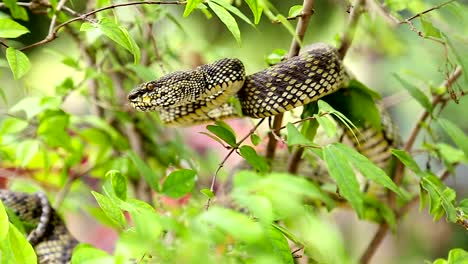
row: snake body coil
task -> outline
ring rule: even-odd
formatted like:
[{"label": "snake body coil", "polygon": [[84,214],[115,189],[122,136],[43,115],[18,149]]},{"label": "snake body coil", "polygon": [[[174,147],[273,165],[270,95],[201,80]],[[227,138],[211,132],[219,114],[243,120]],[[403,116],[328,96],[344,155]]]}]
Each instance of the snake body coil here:
[{"label": "snake body coil", "polygon": [[29,194],[9,191],[7,190],[0,190],[0,199],[6,207],[10,209],[18,216],[20,220],[36,226],[28,235],[28,240],[33,246],[37,256],[39,264],[62,264],[69,263],[71,258],[72,252],[78,242],[70,233],[67,229],[63,221],[50,205],[46,197],[43,193]]},{"label": "snake body coil", "polygon": [[[315,44],[309,51],[275,65],[255,74],[245,76],[244,65],[237,59],[224,59],[186,71],[179,71],[166,75],[158,80],[143,83],[129,93],[128,98],[133,107],[142,111],[158,111],[163,122],[169,124],[190,125],[216,119],[239,116],[243,115],[255,118],[262,118],[275,115],[316,100],[345,86],[348,79],[346,72],[335,48],[322,44]],[[234,102],[236,97],[241,107],[241,114],[237,109]]]}]

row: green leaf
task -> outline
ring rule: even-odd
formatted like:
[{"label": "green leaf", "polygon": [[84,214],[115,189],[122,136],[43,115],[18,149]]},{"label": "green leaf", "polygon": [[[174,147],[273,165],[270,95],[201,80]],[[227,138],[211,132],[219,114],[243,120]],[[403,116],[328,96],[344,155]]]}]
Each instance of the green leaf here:
[{"label": "green leaf", "polygon": [[457,62],[461,67],[463,72],[462,77],[465,81],[465,83],[468,83],[468,49],[466,46],[464,39],[460,38],[461,39],[455,38],[450,38],[445,34],[442,33],[445,40],[446,40],[451,52],[452,52]]},{"label": "green leaf", "polygon": [[40,124],[37,130],[37,134],[51,147],[62,147],[66,149],[71,149],[70,141],[70,137],[67,132],[70,121],[70,116],[66,113],[60,110],[56,111],[50,110],[46,110],[44,114],[40,119]]},{"label": "green leaf", "polygon": [[201,189],[200,192],[206,196],[206,197],[211,199],[212,198],[215,196],[213,192],[209,189],[203,188],[205,189]]},{"label": "green leaf", "polygon": [[5,6],[9,8],[11,13],[11,16],[16,19],[20,19],[26,21],[28,21],[28,14],[25,8],[21,6],[18,5],[16,0],[3,0]]},{"label": "green leaf", "polygon": [[5,210],[5,208],[1,200],[0,201],[0,242],[4,240],[8,233],[9,226],[9,222],[7,214]]},{"label": "green leaf", "polygon": [[12,117],[6,117],[1,124],[0,129],[0,134],[13,134],[18,133],[24,130],[28,125],[28,123],[24,120],[18,118]]},{"label": "green leaf", "polygon": [[269,166],[267,161],[263,156],[259,156],[253,148],[247,145],[243,145],[239,150],[241,156],[245,158],[245,159],[250,165],[261,173],[265,173],[265,172],[269,171]]},{"label": "green leaf", "polygon": [[187,0],[187,5],[186,3],[185,9],[183,15],[185,17],[187,17],[199,4],[203,3],[203,0]]},{"label": "green leaf", "polygon": [[86,244],[78,244],[73,251],[71,260],[71,264],[96,264],[100,263],[107,264],[111,264],[116,263],[110,255],[106,252],[102,250],[93,247],[93,246]]},{"label": "green leaf", "polygon": [[18,230],[14,225],[10,223],[9,225],[8,240],[11,251],[9,255],[13,258],[10,259],[11,263],[22,264],[37,264],[37,257],[33,248],[29,242],[27,241],[25,236],[20,232]]},{"label": "green leaf", "polygon": [[451,249],[448,255],[448,263],[451,264],[462,264],[467,262],[468,258],[468,252],[463,249],[459,248],[454,248],[456,249]]},{"label": "green leaf", "polygon": [[348,85],[348,89],[342,89],[324,98],[324,99],[332,108],[341,113],[345,113],[352,123],[359,127],[371,126],[377,130],[381,130],[381,123],[380,112],[376,104],[376,100],[380,99],[380,95],[363,84],[355,80],[351,80]]},{"label": "green leaf", "polygon": [[126,201],[127,197],[127,180],[125,176],[120,173],[120,171],[115,170],[111,170],[106,173],[105,178],[110,179],[114,193],[120,199],[124,201]]},{"label": "green leaf", "polygon": [[455,143],[464,153],[467,158],[468,156],[468,136],[457,126],[447,119],[440,118],[436,121]]},{"label": "green leaf", "polygon": [[160,177],[149,167],[146,165],[144,161],[140,159],[140,157],[130,150],[127,154],[135,165],[139,172],[150,186],[151,186],[153,190],[158,191],[160,190],[159,181]]},{"label": "green leaf", "polygon": [[436,28],[433,24],[422,15],[420,17],[421,24],[423,29],[424,35],[430,37],[434,37],[440,39],[442,38],[440,30]]},{"label": "green leaf", "polygon": [[258,24],[261,18],[262,13],[263,9],[262,5],[259,2],[259,0],[245,0],[245,1],[248,5],[254,16],[254,23],[257,24]]},{"label": "green leaf", "polygon": [[194,187],[195,183],[196,172],[192,170],[186,169],[182,169],[171,172],[165,180],[162,187],[162,192],[167,195],[173,198],[179,198],[192,191]]},{"label": "green leaf", "polygon": [[288,17],[297,17],[301,15],[303,8],[303,6],[301,5],[295,5],[290,8],[288,13]]},{"label": "green leaf", "polygon": [[307,146],[314,146],[313,142],[306,138],[293,124],[289,123],[286,125],[288,135],[287,138],[287,142],[288,146],[296,145]]},{"label": "green leaf", "polygon": [[323,128],[328,137],[333,137],[337,132],[337,125],[330,116],[331,115],[323,115],[325,116],[316,115],[316,119],[321,127]]},{"label": "green leaf", "polygon": [[30,32],[27,28],[18,23],[13,20],[9,19],[0,19],[0,38],[15,38]]},{"label": "green leaf", "polygon": [[253,25],[249,18],[244,15],[240,10],[233,6],[229,3],[224,0],[210,0],[218,4],[232,13],[236,15],[243,20],[248,24],[253,26]]},{"label": "green leaf", "polygon": [[232,131],[232,129],[229,129],[224,126],[216,125],[208,125],[206,128],[212,133],[225,142],[232,147],[237,147],[237,144],[235,135]]},{"label": "green leaf", "polygon": [[124,229],[126,225],[126,221],[124,216],[120,208],[115,205],[111,199],[99,193],[92,191],[92,193],[101,208],[107,217],[115,224],[116,224],[118,228]]},{"label": "green leaf", "polygon": [[242,241],[249,243],[253,243],[259,241],[263,238],[263,232],[260,224],[247,217],[246,215],[235,211],[219,207],[211,207],[210,209],[199,216],[198,220],[202,222],[202,225],[206,226],[206,224],[216,227],[228,234],[237,240]]},{"label": "green leaf", "polygon": [[418,175],[418,176],[423,177],[424,175],[423,171],[422,171],[418,165],[414,160],[406,151],[397,149],[392,149],[391,151],[393,155],[399,159],[403,164]]},{"label": "green leaf", "polygon": [[261,141],[261,139],[258,135],[254,133],[255,134],[251,134],[250,139],[253,145],[257,146]]},{"label": "green leaf", "polygon": [[108,37],[115,42],[126,49],[134,55],[134,63],[137,64],[140,59],[140,50],[138,46],[128,32],[126,28],[122,27],[106,18],[104,18],[97,24],[99,29]]},{"label": "green leaf", "polygon": [[345,199],[349,201],[351,205],[356,211],[359,217],[362,217],[364,212],[363,201],[362,196],[359,189],[359,185],[352,167],[348,164],[346,156],[341,153],[335,144],[331,144],[323,148],[323,155],[329,172],[331,177],[335,180],[339,188],[339,192]]},{"label": "green leaf", "polygon": [[38,153],[39,149],[39,141],[34,139],[29,139],[23,141],[19,143],[16,149],[16,157],[17,161],[19,161],[21,166],[23,167],[27,165],[36,154]]},{"label": "green leaf", "polygon": [[274,65],[280,62],[284,59],[287,54],[287,51],[283,49],[276,49],[266,57],[265,60],[268,65]]},{"label": "green leaf", "polygon": [[335,147],[350,161],[356,169],[360,171],[365,177],[389,189],[403,197],[405,196],[404,194],[386,173],[380,168],[373,163],[366,157],[350,147],[340,143],[334,143]]},{"label": "green leaf", "polygon": [[445,161],[451,164],[458,163],[468,163],[468,158],[464,153],[462,150],[455,148],[450,145],[443,143],[437,143],[436,146],[441,155]]},{"label": "green leaf", "polygon": [[456,210],[454,206],[456,195],[455,191],[444,185],[439,178],[432,174],[426,172],[426,176],[421,179],[421,186],[428,192],[430,199],[430,212],[434,217],[434,219],[438,219],[441,215],[439,209],[441,205],[446,214],[448,222],[456,222],[457,216]]},{"label": "green leaf", "polygon": [[29,71],[31,66],[28,58],[24,53],[11,47],[10,47],[6,49],[6,56],[11,70],[16,80],[20,79],[23,76]]},{"label": "green leaf", "polygon": [[398,80],[414,99],[416,99],[421,106],[425,109],[430,112],[432,112],[433,108],[433,106],[429,99],[419,88],[398,76],[398,75],[394,74],[394,77]]},{"label": "green leaf", "polygon": [[289,264],[293,264],[294,262],[289,245],[287,240],[284,236],[279,230],[272,226],[271,226],[267,232],[267,239],[271,246],[273,251],[282,261],[281,263]]},{"label": "green leaf", "polygon": [[211,8],[221,21],[225,24],[228,29],[232,34],[238,43],[239,45],[241,42],[241,37],[239,28],[235,19],[228,11],[219,5],[214,3],[215,2],[208,2],[209,7]]}]

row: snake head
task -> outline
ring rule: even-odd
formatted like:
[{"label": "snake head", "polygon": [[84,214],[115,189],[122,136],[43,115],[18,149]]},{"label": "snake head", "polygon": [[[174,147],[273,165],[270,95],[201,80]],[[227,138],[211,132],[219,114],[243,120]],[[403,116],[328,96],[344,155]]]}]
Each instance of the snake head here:
[{"label": "snake head", "polygon": [[195,101],[200,98],[205,89],[206,83],[204,73],[198,70],[189,70],[187,71],[178,71],[166,75],[157,80],[151,81],[141,84],[132,90],[128,95],[128,99],[131,105],[138,110],[143,111],[155,111],[165,108],[174,108]]}]

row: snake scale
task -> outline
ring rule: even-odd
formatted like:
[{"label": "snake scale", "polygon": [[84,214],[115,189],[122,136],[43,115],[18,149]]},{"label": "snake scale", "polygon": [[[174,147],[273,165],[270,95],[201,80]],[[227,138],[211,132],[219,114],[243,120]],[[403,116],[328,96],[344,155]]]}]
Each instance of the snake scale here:
[{"label": "snake scale", "polygon": [[[141,111],[158,111],[161,119],[165,124],[180,125],[191,125],[228,117],[245,116],[256,118],[262,118],[282,113],[316,100],[339,89],[347,84],[348,78],[343,65],[335,48],[319,43],[313,45],[309,51],[254,74],[246,76],[242,62],[237,59],[222,59],[210,64],[200,66],[193,70],[175,72],[168,74],[157,80],[143,83],[129,93],[128,98],[132,106]],[[241,113],[237,110],[233,98],[239,101],[241,108]]]},{"label": "snake scale", "polygon": [[72,252],[78,242],[70,233],[67,229],[63,221],[51,206],[44,193],[29,194],[4,190],[0,190],[0,199],[6,207],[12,210],[18,217],[22,221],[36,227],[29,233],[27,239],[34,248],[40,264],[50,263],[59,264],[70,262]]},{"label": "snake scale", "polygon": [[[193,70],[179,71],[168,74],[157,80],[143,83],[129,93],[128,99],[133,107],[141,111],[157,111],[163,123],[171,125],[192,125],[230,117],[248,116],[254,118],[262,118],[276,115],[317,100],[347,85],[349,78],[335,48],[319,43],[312,46],[309,51],[270,67],[262,71],[246,76],[242,62],[237,59],[222,59],[210,64],[200,66]],[[0,190],[0,199],[19,216],[20,220],[31,222],[37,225],[29,234],[28,238],[37,253],[39,263],[69,263],[73,248],[79,243],[68,231],[62,220],[52,208],[43,194],[32,195]],[[389,148],[394,142],[394,136],[388,136],[388,131],[377,131],[367,128],[362,128],[364,138],[371,139],[360,145],[353,143],[356,149],[377,162],[382,167],[387,164],[389,156]]]}]

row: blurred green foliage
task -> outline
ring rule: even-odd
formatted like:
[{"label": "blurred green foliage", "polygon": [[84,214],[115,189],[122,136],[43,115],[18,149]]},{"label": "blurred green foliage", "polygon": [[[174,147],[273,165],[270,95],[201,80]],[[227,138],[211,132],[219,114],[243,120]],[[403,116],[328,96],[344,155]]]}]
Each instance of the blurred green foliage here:
[{"label": "blurred green foliage", "polygon": [[[0,36],[2,43],[0,94],[3,102],[0,130],[0,186],[8,185],[12,189],[30,192],[45,190],[63,213],[74,212],[85,213],[119,233],[112,254],[82,243],[76,250],[71,263],[122,263],[134,259],[144,263],[295,263],[293,250],[309,263],[354,263],[361,252],[355,253],[331,219],[343,203],[350,204],[359,219],[388,224],[394,230],[399,230],[398,216],[388,202],[375,194],[363,191],[359,175],[398,194],[398,206],[402,206],[415,196],[436,220],[444,215],[449,223],[467,225],[466,189],[450,187],[436,176],[439,169],[466,175],[466,166],[457,172],[459,165],[468,163],[467,138],[468,124],[463,114],[467,110],[466,88],[468,84],[468,8],[466,1],[410,1],[400,0],[368,1],[357,26],[352,46],[344,61],[355,77],[348,90],[331,95],[316,103],[305,106],[301,122],[288,115],[284,128],[278,133],[291,152],[305,146],[304,157],[322,161],[334,182],[330,185],[317,180],[286,173],[272,172],[276,161],[267,161],[262,152],[262,144],[266,142],[264,126],[248,134],[243,127],[220,121],[202,128],[203,142],[197,142],[190,129],[168,128],[161,124],[158,114],[135,112],[126,102],[126,94],[139,83],[158,78],[171,71],[193,67],[224,57],[237,57],[243,61],[248,73],[256,72],[282,60],[295,36],[295,24],[303,9],[300,1],[219,0],[178,2],[156,5],[145,4],[114,7],[109,5],[129,2],[104,0],[63,2],[66,8],[59,7],[57,1],[42,3],[9,0],[0,4]],[[402,187],[392,181],[393,172],[383,170],[353,149],[339,143],[318,141],[317,128],[330,138],[340,138],[341,128],[351,130],[368,125],[380,130],[381,118],[376,102],[382,93],[389,96],[383,100],[397,117],[405,143],[420,111],[426,111],[429,117],[421,126],[422,141],[412,150],[392,150],[407,169]],[[302,46],[319,41],[340,46],[348,17],[349,1],[315,1],[314,12]],[[0,229],[0,253],[28,262],[35,255],[14,224],[1,224]],[[250,168],[222,170],[224,157],[210,151],[216,145],[221,145],[250,164]],[[448,260],[437,259],[434,263],[455,263],[466,260],[466,251],[444,248]],[[462,74],[452,86],[440,85],[459,66]],[[416,262],[441,257],[428,251],[421,253]],[[455,227],[464,237],[455,247],[466,245],[466,229]],[[79,15],[104,7],[110,8],[83,17]],[[0,224],[8,218],[0,206]],[[21,256],[15,248],[24,247],[28,250]],[[220,176],[210,190],[210,183],[213,176]],[[50,29],[50,20],[58,22]],[[466,187],[466,177],[459,180]]]}]

